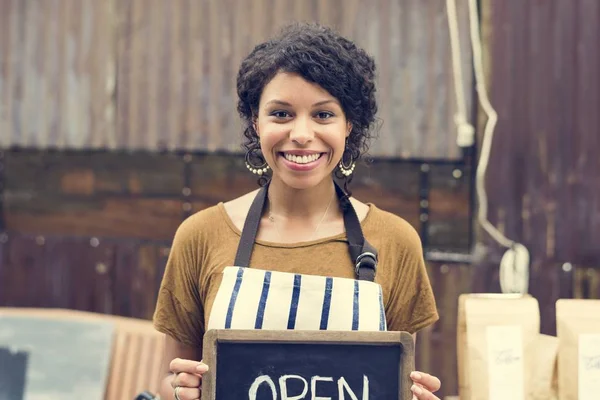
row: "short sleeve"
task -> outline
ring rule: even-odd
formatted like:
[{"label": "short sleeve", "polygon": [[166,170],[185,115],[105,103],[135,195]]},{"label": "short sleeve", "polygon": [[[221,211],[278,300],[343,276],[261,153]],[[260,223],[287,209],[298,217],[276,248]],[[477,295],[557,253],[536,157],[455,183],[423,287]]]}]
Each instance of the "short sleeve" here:
[{"label": "short sleeve", "polygon": [[434,295],[425,264],[421,242],[420,238],[414,228],[409,227],[402,236],[397,251],[399,255],[396,282],[390,296],[390,300],[386,314],[388,322],[388,331],[405,331],[412,334],[436,322],[439,318]]},{"label": "short sleeve", "polygon": [[201,258],[200,253],[201,249],[198,229],[194,229],[193,215],[182,223],[175,234],[160,287],[153,319],[154,326],[157,330],[170,336],[181,343],[196,347],[201,347],[204,333],[204,314],[199,287],[199,278]]}]

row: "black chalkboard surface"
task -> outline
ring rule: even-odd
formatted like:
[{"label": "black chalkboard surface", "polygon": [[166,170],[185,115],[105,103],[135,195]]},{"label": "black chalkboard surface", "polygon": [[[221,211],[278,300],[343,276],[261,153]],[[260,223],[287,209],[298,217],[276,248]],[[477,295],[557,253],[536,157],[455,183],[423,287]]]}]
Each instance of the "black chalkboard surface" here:
[{"label": "black chalkboard surface", "polygon": [[411,335],[406,332],[349,332],[315,331],[211,330],[205,335],[203,358],[210,369],[203,377],[202,400],[298,400],[302,399],[391,400],[412,400],[410,373],[414,368],[414,343]]}]

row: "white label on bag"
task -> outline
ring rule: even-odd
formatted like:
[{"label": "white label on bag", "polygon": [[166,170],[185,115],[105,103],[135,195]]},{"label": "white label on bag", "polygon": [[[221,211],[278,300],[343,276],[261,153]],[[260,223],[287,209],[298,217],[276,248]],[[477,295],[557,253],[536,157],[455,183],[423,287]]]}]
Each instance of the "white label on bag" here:
[{"label": "white label on bag", "polygon": [[489,383],[489,400],[524,400],[524,372],[522,331],[520,326],[488,326],[487,332],[488,371]]},{"label": "white label on bag", "polygon": [[579,350],[578,381],[578,400],[597,400],[600,392],[600,334],[580,334],[578,346]]}]

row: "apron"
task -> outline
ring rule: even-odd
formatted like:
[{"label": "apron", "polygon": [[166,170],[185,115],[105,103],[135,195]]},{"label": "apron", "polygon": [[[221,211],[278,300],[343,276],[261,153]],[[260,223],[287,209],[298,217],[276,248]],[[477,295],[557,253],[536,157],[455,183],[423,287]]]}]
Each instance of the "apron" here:
[{"label": "apron", "polygon": [[339,331],[383,331],[387,330],[381,285],[374,282],[377,265],[377,252],[364,238],[359,219],[349,199],[336,182],[335,187],[342,208],[349,253],[355,267],[355,279],[272,271],[248,267],[267,196],[268,184],[260,189],[250,208],[242,232],[234,264],[224,268],[222,280],[213,305],[209,319],[208,329],[330,330]]}]

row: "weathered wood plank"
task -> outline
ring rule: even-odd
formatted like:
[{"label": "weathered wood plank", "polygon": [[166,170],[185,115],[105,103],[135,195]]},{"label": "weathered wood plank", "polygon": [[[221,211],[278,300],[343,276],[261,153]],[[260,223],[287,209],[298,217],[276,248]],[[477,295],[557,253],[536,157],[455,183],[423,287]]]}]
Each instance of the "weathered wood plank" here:
[{"label": "weathered wood plank", "polygon": [[14,237],[9,236],[8,241],[5,245],[5,252],[3,260],[3,279],[0,283],[0,287],[7,306],[14,306],[18,305],[28,307],[43,306],[47,295],[44,279],[45,274],[44,255],[44,248],[40,245],[40,241],[33,237],[16,236]]},{"label": "weathered wood plank", "polygon": [[177,199],[147,199],[109,198],[89,200],[78,199],[70,200],[60,197],[48,197],[43,204],[22,204],[18,207],[12,207],[7,217],[7,225],[9,229],[24,232],[46,234],[77,235],[95,235],[103,237],[129,237],[162,240],[172,237],[182,218],[182,201]]},{"label": "weathered wood plank", "polygon": [[105,154],[101,156],[73,153],[69,155],[54,154],[9,152],[6,157],[6,197],[7,223],[9,229],[33,233],[74,235],[127,236],[164,239],[171,237],[181,220],[182,161],[178,156],[143,155],[136,157],[129,157],[116,154]]},{"label": "weathered wood plank", "polygon": [[132,289],[131,287],[133,313],[145,319],[150,319],[153,314],[156,301],[156,294],[159,288],[154,284],[163,277],[157,275],[158,270],[157,266],[162,261],[159,254],[160,250],[156,245],[149,244],[140,246],[138,250],[138,262],[134,270],[134,274],[132,278]]},{"label": "weathered wood plank", "polygon": [[[131,154],[117,153],[60,153],[8,152],[6,156],[6,201],[8,229],[36,234],[47,234],[132,237],[159,240],[170,240],[184,216],[188,202],[192,204],[191,211],[197,211],[257,189],[257,178],[246,170],[242,157],[219,155]],[[468,169],[460,170],[451,165],[430,165],[429,217],[428,224],[428,246],[439,250],[469,252],[470,216],[469,212],[470,186]],[[375,160],[368,165],[359,167],[351,187],[354,196],[363,201],[375,203],[378,207],[401,216],[420,231],[421,227],[419,205],[419,165],[390,160]],[[184,171],[189,167],[189,183]],[[185,160],[190,157],[188,167]]]},{"label": "weathered wood plank", "polygon": [[[113,281],[113,307],[112,314],[123,316],[131,316],[136,315],[130,296],[132,292],[131,284],[138,260],[138,243],[129,239],[128,241],[122,241],[115,247],[114,264],[114,268],[112,277]],[[129,296],[123,296],[122,293],[127,293]]]},{"label": "weathered wood plank", "polygon": [[[145,171],[107,169],[99,169],[92,164],[81,164],[76,161],[71,164],[66,160],[46,158],[32,159],[21,158],[16,161],[15,157],[8,156],[6,164],[11,173],[6,175],[8,198],[13,197],[25,199],[34,195],[33,190],[44,191],[54,194],[76,195],[83,196],[110,194],[138,194],[142,189],[140,179],[147,176]],[[152,182],[144,181],[149,186],[147,194],[152,195]],[[31,178],[27,181],[22,181],[23,177]],[[15,167],[24,168],[16,171]],[[42,171],[46,175],[39,175]],[[158,176],[159,181],[162,176]]]}]

